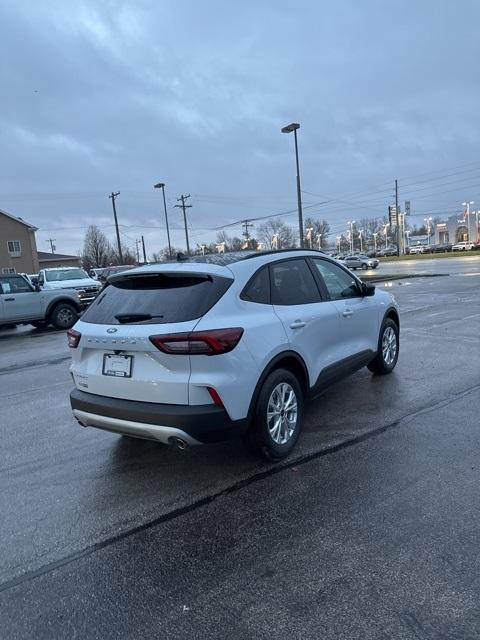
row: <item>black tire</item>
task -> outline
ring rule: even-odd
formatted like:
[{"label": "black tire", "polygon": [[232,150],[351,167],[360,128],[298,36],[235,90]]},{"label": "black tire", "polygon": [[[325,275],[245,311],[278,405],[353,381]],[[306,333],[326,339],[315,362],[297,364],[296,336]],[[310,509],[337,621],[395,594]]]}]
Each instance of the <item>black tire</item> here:
[{"label": "black tire", "polygon": [[[391,373],[395,367],[398,360],[399,350],[399,330],[396,323],[392,319],[388,318],[383,321],[380,331],[376,357],[367,365],[369,370],[375,374],[380,375],[385,375]],[[392,344],[394,344],[394,355],[391,350]],[[388,345],[390,342],[390,348]]]},{"label": "black tire", "polygon": [[30,323],[33,326],[38,329],[45,329],[48,325],[49,324],[45,321],[39,320],[41,321],[34,321]]},{"label": "black tire", "polygon": [[366,270],[368,269],[368,265],[366,263],[362,263],[362,270]]},{"label": "black tire", "polygon": [[[251,424],[246,436],[246,442],[250,450],[257,455],[271,461],[278,461],[288,456],[294,448],[299,436],[303,414],[303,392],[300,384],[294,374],[285,369],[277,369],[268,375],[264,382],[257,399]],[[296,416],[294,422],[292,414],[288,419],[288,412],[283,408],[276,415],[279,421],[277,430],[275,430],[275,415],[270,420],[267,418],[268,408],[274,403],[275,397],[281,402],[290,401],[290,406],[296,405]],[[293,391],[293,400],[289,392]]]},{"label": "black tire", "polygon": [[70,304],[61,302],[55,306],[50,316],[50,320],[56,329],[69,329],[75,324],[78,318],[78,313],[76,308]]}]

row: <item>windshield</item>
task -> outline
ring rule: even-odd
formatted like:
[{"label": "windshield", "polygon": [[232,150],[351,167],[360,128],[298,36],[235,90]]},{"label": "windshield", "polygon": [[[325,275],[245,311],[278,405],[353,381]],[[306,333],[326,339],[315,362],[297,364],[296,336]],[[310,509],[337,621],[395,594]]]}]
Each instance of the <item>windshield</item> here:
[{"label": "windshield", "polygon": [[88,274],[82,269],[78,268],[73,268],[71,269],[57,269],[46,271],[45,274],[46,281],[52,282],[53,281],[60,281],[82,279],[89,278]]}]

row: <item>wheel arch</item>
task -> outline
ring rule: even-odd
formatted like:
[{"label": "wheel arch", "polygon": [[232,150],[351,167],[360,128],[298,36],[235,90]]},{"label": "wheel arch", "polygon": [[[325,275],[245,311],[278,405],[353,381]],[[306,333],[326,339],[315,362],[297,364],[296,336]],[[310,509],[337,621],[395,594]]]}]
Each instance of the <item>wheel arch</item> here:
[{"label": "wheel arch", "polygon": [[386,320],[387,319],[391,319],[397,326],[400,331],[400,320],[398,312],[394,307],[390,307],[386,312],[385,314],[382,322]]},{"label": "wheel arch", "polygon": [[74,307],[78,313],[80,310],[80,306],[73,300],[69,298],[65,297],[60,297],[62,298],[55,299],[48,304],[45,314],[45,320],[50,320],[52,314],[55,308],[59,304],[65,303]]},{"label": "wheel arch", "polygon": [[271,372],[282,367],[294,374],[298,380],[305,396],[307,395],[310,388],[309,376],[307,367],[302,357],[296,351],[285,351],[276,355],[266,366],[263,370],[254,389],[248,412],[248,419],[252,417],[259,393],[266,379]]}]

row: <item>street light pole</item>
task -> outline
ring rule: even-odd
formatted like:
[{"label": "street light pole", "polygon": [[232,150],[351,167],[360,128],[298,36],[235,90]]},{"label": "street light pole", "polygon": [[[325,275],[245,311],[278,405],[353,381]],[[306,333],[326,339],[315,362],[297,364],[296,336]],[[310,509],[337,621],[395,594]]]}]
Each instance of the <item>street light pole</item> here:
[{"label": "street light pole", "polygon": [[430,238],[431,232],[430,222],[432,221],[432,217],[430,217],[423,220],[427,223],[427,228],[428,244],[430,247],[431,242]]},{"label": "street light pole", "polygon": [[167,211],[165,193],[165,183],[158,183],[154,185],[154,188],[162,188],[164,207],[165,219],[167,235],[169,257],[172,258],[171,243],[170,238],[169,227]]},{"label": "street light pole", "polygon": [[350,251],[352,254],[354,249],[353,234],[353,225],[355,222],[355,220],[351,221],[347,221],[347,226],[349,226],[350,242]]},{"label": "street light pole", "polygon": [[376,232],[373,233],[374,243],[374,251],[376,255],[377,249],[377,237],[378,233]]},{"label": "street light pole", "polygon": [[313,227],[310,227],[306,228],[306,234],[309,241],[310,249],[312,249],[312,237]]},{"label": "street light pole", "polygon": [[[467,241],[470,242],[470,218],[469,220],[470,212],[470,205],[474,204],[474,202],[472,201],[462,202],[462,206],[466,207],[467,223]],[[478,228],[477,231],[478,233]]]},{"label": "street light pole", "polygon": [[299,163],[298,148],[297,135],[297,131],[300,127],[300,123],[292,123],[280,129],[282,133],[294,133],[295,152],[296,164],[296,172],[297,192],[298,214],[299,232],[300,248],[303,248],[304,243],[303,226],[303,218],[301,194],[300,178]]}]

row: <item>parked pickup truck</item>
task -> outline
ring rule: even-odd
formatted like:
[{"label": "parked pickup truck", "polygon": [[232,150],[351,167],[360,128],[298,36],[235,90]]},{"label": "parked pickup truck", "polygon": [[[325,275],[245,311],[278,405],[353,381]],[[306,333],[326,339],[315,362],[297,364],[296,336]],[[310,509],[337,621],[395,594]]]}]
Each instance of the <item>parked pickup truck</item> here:
[{"label": "parked pickup truck", "polygon": [[24,277],[18,274],[10,274],[8,275],[0,275],[0,325],[31,324],[38,328],[52,324],[59,329],[68,329],[74,325],[78,318],[80,313],[87,306],[82,301],[78,291],[65,289],[59,290],[41,290],[39,286],[34,286]]},{"label": "parked pickup truck", "polygon": [[95,298],[101,290],[102,284],[96,280],[92,279],[84,270],[78,267],[60,267],[56,268],[49,268],[40,270],[38,277],[38,283],[43,290],[53,290],[74,289],[79,292],[83,302],[90,304]]}]

